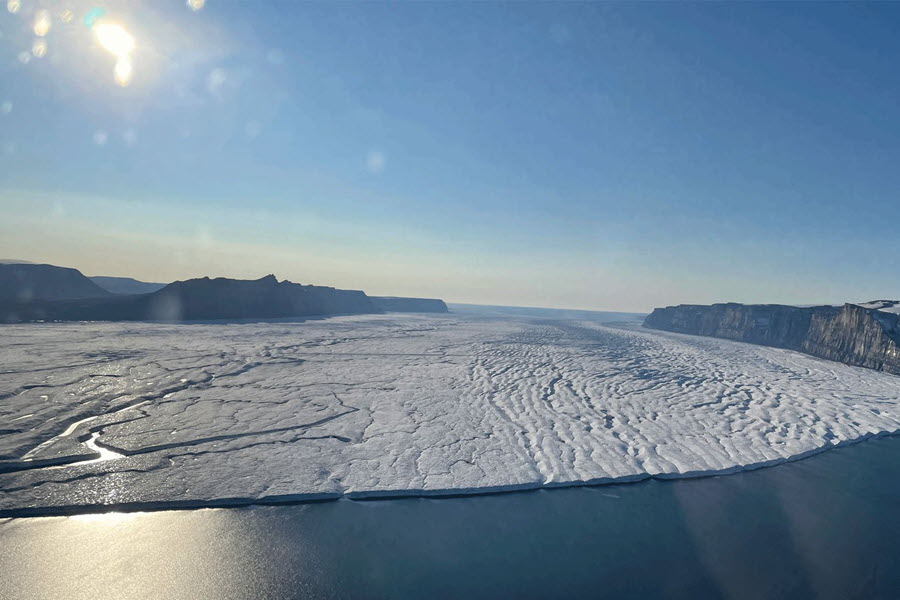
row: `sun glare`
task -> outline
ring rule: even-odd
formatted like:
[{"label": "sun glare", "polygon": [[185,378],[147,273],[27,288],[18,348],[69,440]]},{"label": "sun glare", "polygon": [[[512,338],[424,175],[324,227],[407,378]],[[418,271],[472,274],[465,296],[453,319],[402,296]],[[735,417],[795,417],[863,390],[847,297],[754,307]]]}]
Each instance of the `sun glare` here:
[{"label": "sun glare", "polygon": [[126,86],[130,83],[132,75],[132,66],[130,58],[125,56],[118,59],[114,68],[114,75],[116,83],[121,86]]},{"label": "sun glare", "polygon": [[[134,55],[136,48],[136,38],[125,26],[106,17],[107,9],[99,7],[93,7],[85,12],[81,21],[92,34],[96,45],[102,48],[114,57],[113,76],[116,84],[123,87],[130,85],[134,77]],[[57,27],[64,28],[77,20],[76,12],[69,8],[62,10],[40,8],[40,5],[52,4],[49,0],[37,1],[38,6],[33,9],[27,6],[26,0],[6,0],[5,7],[10,14],[18,14],[27,20],[25,26],[33,35],[30,50],[20,48],[15,56],[21,64],[27,64],[34,59],[39,59],[48,55],[51,48],[45,38]],[[185,0],[192,10],[199,11],[205,4],[205,0]],[[63,44],[73,39],[81,39],[66,34]],[[62,45],[58,46],[54,42],[53,47],[55,51],[59,51]],[[4,38],[4,33],[0,30],[0,39]]]},{"label": "sun glare", "polygon": [[93,30],[100,45],[112,54],[118,58],[127,58],[134,48],[135,41],[133,36],[124,29],[121,25],[110,23],[101,23],[94,26]]},{"label": "sun glare", "polygon": [[117,84],[124,87],[130,84],[133,72],[133,67],[130,55],[135,46],[135,38],[119,24],[102,22],[95,24],[92,28],[97,40],[102,47],[117,58],[114,70],[114,77]]}]

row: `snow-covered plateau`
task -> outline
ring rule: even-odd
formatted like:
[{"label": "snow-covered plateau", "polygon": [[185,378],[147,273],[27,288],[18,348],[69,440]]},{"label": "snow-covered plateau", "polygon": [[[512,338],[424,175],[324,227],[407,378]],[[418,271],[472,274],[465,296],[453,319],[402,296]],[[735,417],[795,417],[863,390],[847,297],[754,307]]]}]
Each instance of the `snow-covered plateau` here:
[{"label": "snow-covered plateau", "polygon": [[859,303],[858,305],[864,308],[872,309],[895,314],[900,314],[900,301],[896,300],[877,300],[872,302]]},{"label": "snow-covered plateau", "polygon": [[117,508],[207,506],[364,496],[474,493],[497,490],[722,473],[775,464],[900,428],[900,377],[761,346],[647,330],[637,324],[602,325],[598,322],[450,314],[437,316],[389,315],[343,317],[294,323],[212,324],[78,323],[3,326],[0,347],[0,515],[48,514]]}]

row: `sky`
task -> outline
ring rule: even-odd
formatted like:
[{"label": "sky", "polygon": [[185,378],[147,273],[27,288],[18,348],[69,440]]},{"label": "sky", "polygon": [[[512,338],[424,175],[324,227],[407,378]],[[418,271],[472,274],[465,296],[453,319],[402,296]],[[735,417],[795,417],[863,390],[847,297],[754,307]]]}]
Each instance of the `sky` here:
[{"label": "sky", "polygon": [[900,297],[900,69],[900,4],[780,3],[325,3],[175,0],[97,2],[10,0],[0,14],[0,256],[75,267],[88,275],[126,276],[161,282],[203,276],[257,278],[270,273],[293,281],[365,290],[372,294],[440,297],[450,302],[631,311],[681,303],[742,302],[827,303]]}]

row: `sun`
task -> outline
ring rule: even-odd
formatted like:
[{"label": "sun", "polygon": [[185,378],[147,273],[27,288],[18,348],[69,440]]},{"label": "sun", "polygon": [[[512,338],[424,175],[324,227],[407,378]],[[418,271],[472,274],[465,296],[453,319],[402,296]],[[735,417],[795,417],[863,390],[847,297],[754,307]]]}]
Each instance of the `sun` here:
[{"label": "sun", "polygon": [[102,47],[118,58],[127,58],[134,48],[135,40],[133,36],[129,33],[120,25],[113,23],[99,23],[93,27],[94,34]]},{"label": "sun", "polygon": [[118,24],[107,22],[101,22],[93,25],[92,29],[99,44],[117,58],[114,70],[114,77],[117,84],[124,87],[128,85],[131,81],[133,69],[131,58],[131,54],[135,46],[135,38],[125,28]]}]

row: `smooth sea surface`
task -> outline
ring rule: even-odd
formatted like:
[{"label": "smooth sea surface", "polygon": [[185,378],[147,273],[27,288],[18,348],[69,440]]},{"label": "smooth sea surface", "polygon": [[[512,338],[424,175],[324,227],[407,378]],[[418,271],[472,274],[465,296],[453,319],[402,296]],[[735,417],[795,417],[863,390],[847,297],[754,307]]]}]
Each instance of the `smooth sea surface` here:
[{"label": "smooth sea surface", "polygon": [[288,598],[900,598],[900,437],[875,439],[788,464],[726,476],[438,499],[348,500],[299,505],[13,519],[0,520],[0,599]]}]

